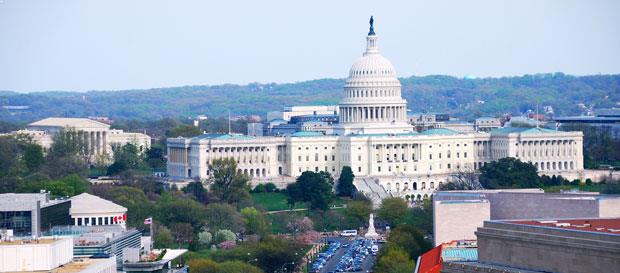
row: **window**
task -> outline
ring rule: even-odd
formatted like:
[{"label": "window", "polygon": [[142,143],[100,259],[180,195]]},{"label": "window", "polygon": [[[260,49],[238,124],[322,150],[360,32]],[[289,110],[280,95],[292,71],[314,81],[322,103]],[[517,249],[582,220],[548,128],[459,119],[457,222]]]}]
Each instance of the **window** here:
[{"label": "window", "polygon": [[381,166],[378,166],[378,167],[377,171],[380,172],[381,172]]},{"label": "window", "polygon": [[460,154],[458,151],[456,154],[457,159],[458,158],[460,158]]},{"label": "window", "polygon": [[298,156],[298,161],[302,161],[302,156]]},{"label": "window", "polygon": [[332,161],[335,161],[335,155],[332,155]]},{"label": "window", "polygon": [[440,159],[442,158],[442,154],[440,152],[438,155],[439,160]]},{"label": "window", "polygon": [[429,159],[432,160],[432,154],[429,154]]},{"label": "window", "polygon": [[309,156],[306,156],[306,161],[309,161]]},{"label": "window", "polygon": [[451,169],[451,165],[449,162],[447,165],[448,170],[449,169]]},{"label": "window", "polygon": [[[464,152],[464,158],[467,158],[467,152]],[[518,158],[518,155],[517,156]]]},{"label": "window", "polygon": [[325,162],[326,161],[328,161],[328,157],[326,154],[324,157]]},{"label": "window", "polygon": [[319,167],[317,167],[319,166],[315,167],[315,172],[318,172],[319,171]]},{"label": "window", "polygon": [[362,161],[362,156],[360,155],[358,155],[358,161]]},{"label": "window", "polygon": [[360,167],[358,167],[358,172],[362,172],[362,168]]}]

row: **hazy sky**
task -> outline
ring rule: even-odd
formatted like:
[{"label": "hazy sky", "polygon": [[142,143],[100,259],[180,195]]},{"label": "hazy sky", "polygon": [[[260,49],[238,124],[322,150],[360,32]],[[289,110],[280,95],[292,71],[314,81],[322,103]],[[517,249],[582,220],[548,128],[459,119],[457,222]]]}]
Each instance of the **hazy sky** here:
[{"label": "hazy sky", "polygon": [[344,78],[353,62],[364,50],[369,16],[375,15],[375,27],[382,53],[393,62],[399,76],[439,74],[482,77],[554,72],[563,72],[576,75],[620,73],[620,1],[567,0],[411,1],[241,1],[225,0],[219,1],[89,0],[0,0],[0,90],[31,91],[54,90],[109,90],[209,84],[263,82],[292,82],[323,78]]}]

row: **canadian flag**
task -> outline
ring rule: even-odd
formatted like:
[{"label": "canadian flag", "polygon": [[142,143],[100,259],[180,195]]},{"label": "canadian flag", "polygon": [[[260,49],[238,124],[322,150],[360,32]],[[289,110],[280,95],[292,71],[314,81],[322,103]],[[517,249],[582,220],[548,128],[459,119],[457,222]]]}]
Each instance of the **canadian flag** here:
[{"label": "canadian flag", "polygon": [[150,218],[146,218],[144,221],[144,224],[147,225],[153,224],[152,223],[152,217],[148,217]]}]

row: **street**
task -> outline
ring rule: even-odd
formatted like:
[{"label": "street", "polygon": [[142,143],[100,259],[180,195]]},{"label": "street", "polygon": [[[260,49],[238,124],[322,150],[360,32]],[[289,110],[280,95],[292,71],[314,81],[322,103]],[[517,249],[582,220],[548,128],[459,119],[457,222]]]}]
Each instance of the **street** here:
[{"label": "street", "polygon": [[[353,271],[337,271],[338,265],[341,260],[345,255],[352,243],[354,243],[355,239],[351,237],[350,238],[342,237],[330,237],[326,239],[329,241],[337,241],[341,243],[341,246],[330,259],[326,262],[324,267],[319,271],[320,273],[339,272],[355,272]],[[361,263],[360,269],[356,272],[371,272],[375,262],[376,257],[370,253],[364,257]],[[377,244],[379,248],[382,245]]]}]

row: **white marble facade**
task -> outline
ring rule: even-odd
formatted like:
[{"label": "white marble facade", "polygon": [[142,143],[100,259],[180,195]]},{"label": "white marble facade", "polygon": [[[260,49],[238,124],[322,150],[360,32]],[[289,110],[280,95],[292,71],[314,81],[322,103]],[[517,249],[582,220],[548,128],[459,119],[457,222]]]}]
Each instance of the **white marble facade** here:
[{"label": "white marble facade", "polygon": [[50,148],[53,143],[53,139],[54,135],[63,130],[73,129],[77,132],[78,137],[83,138],[85,145],[85,152],[95,160],[99,157],[104,159],[109,162],[113,155],[113,151],[112,147],[116,145],[121,146],[130,143],[136,145],[139,151],[145,151],[150,148],[151,143],[151,139],[148,135],[140,133],[130,133],[120,130],[110,129],[110,125],[102,122],[85,118],[47,118],[29,124],[25,130],[15,131],[14,134],[20,134],[28,136],[36,143],[42,146],[46,150]]},{"label": "white marble facade", "polygon": [[210,177],[209,165],[214,159],[232,157],[238,162],[238,171],[247,174],[256,182],[292,181],[304,171],[326,171],[337,177],[343,166],[350,166],[357,178],[367,178],[377,183],[390,195],[402,196],[409,195],[419,199],[429,196],[442,183],[448,182],[459,172],[479,169],[485,163],[507,157],[514,157],[535,164],[542,174],[559,174],[571,178],[576,178],[583,174],[582,132],[562,132],[538,128],[503,128],[485,132],[460,133],[449,129],[432,129],[418,133],[407,123],[406,102],[401,96],[401,88],[394,69],[389,61],[380,55],[377,44],[377,37],[372,30],[368,35],[366,53],[352,66],[344,88],[344,95],[339,106],[340,122],[334,126],[333,135],[326,135],[316,132],[301,132],[285,137],[257,137],[240,135],[208,134],[192,138],[168,138],[168,175],[174,178],[195,178],[203,180]]}]

